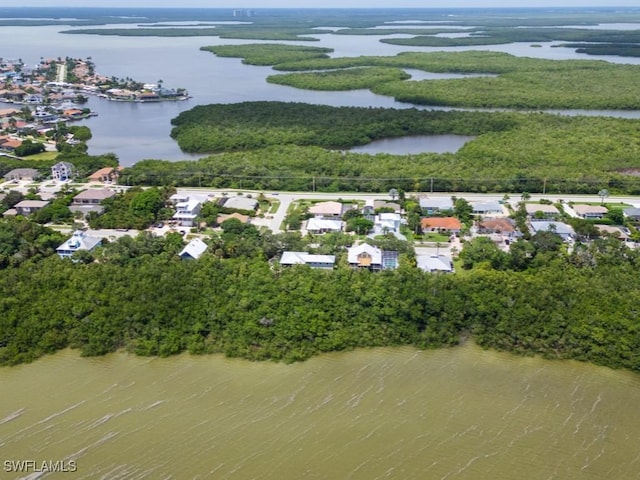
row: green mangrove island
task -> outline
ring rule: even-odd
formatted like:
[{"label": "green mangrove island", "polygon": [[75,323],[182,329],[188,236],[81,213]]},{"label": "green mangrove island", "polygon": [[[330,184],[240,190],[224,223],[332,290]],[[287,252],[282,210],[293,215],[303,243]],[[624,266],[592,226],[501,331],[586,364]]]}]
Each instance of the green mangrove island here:
[{"label": "green mangrove island", "polygon": [[[640,66],[588,60],[550,60],[514,56],[507,53],[484,51],[442,52],[406,52],[393,56],[368,56],[328,58],[324,49],[315,50],[311,47],[294,51],[288,46],[279,54],[279,45],[263,45],[213,46],[201,48],[217,55],[242,57],[246,63],[261,65],[270,64],[275,70],[296,72],[269,76],[269,82],[312,90],[344,90],[368,88],[374,93],[393,97],[398,101],[424,105],[478,108],[541,109],[640,109],[640,89],[636,80],[640,71]],[[475,75],[467,78],[410,81],[409,75],[402,77],[402,69],[415,69],[427,72]],[[575,88],[578,80],[581,88]]]},{"label": "green mangrove island", "polygon": [[[638,152],[640,148],[640,124],[638,120],[579,116],[574,117],[539,113],[445,111],[327,106],[277,102],[246,102],[195,107],[174,119],[172,135],[184,151],[217,154],[195,161],[172,162],[156,160],[144,160],[125,170],[122,177],[128,184],[230,187],[262,189],[341,191],[387,191],[391,188],[401,188],[407,191],[472,191],[572,193],[595,193],[602,187],[615,192],[637,194],[640,190]],[[455,153],[400,155],[381,154],[370,155],[341,151],[376,139],[413,135],[433,135],[454,134],[476,137]]]}]

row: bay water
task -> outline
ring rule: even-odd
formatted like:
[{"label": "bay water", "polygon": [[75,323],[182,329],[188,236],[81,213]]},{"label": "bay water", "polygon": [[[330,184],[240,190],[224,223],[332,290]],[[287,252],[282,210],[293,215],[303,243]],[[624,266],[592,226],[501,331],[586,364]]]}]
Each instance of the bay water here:
[{"label": "bay water", "polygon": [[[293,365],[230,359],[218,355],[145,358],[119,353],[97,358],[82,358],[69,349],[27,365],[0,369],[0,455],[2,462],[23,460],[75,462],[77,470],[71,478],[86,479],[363,479],[512,480],[637,479],[640,468],[640,418],[636,412],[640,399],[640,375],[571,361],[551,361],[483,350],[470,342],[461,347],[424,352],[409,347],[363,350],[327,354]],[[0,478],[69,478],[70,473],[5,472]]]}]

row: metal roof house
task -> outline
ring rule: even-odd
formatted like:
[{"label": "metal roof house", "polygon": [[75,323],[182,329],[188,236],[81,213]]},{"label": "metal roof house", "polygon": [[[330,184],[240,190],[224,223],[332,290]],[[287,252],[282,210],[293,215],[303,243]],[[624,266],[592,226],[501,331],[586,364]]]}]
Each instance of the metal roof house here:
[{"label": "metal roof house", "polygon": [[186,260],[195,260],[199,259],[206,250],[207,250],[208,246],[204,241],[198,238],[194,238],[185,246],[179,254],[180,258]]},{"label": "metal roof house", "polygon": [[285,266],[289,266],[302,264],[310,266],[312,268],[333,269],[335,265],[335,255],[324,255],[310,254],[305,252],[285,251],[282,255],[280,262],[281,265]]},{"label": "metal roof house", "polygon": [[83,231],[78,230],[73,233],[73,235],[56,249],[57,254],[62,258],[67,258],[72,256],[77,251],[84,250],[91,251],[102,243],[102,238],[93,237],[89,236]]}]

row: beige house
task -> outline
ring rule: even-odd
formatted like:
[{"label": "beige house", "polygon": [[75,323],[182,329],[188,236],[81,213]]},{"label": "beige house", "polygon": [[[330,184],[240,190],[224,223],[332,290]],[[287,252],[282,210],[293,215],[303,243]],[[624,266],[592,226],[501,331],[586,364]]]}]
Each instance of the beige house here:
[{"label": "beige house", "polygon": [[342,216],[343,212],[343,204],[339,202],[335,201],[326,201],[317,203],[309,208],[309,213],[317,217],[334,217],[338,218]]},{"label": "beige house", "polygon": [[584,219],[599,219],[604,217],[608,213],[608,209],[604,206],[594,205],[578,204],[580,205],[573,205],[573,209],[577,215]]}]

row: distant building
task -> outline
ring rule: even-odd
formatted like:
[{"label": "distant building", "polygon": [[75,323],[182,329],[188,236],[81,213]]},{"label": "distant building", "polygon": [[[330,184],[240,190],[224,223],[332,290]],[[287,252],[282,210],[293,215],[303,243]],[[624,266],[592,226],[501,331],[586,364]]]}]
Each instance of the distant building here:
[{"label": "distant building", "polygon": [[41,176],[38,170],[30,168],[18,168],[10,171],[4,175],[5,180],[9,181],[12,180],[23,180],[32,181],[37,180]]},{"label": "distant building", "polygon": [[216,224],[221,225],[225,221],[231,219],[236,219],[243,224],[249,224],[251,217],[239,213],[235,212],[231,214],[219,214],[216,220]]},{"label": "distant building", "polygon": [[39,200],[23,200],[15,205],[14,207],[16,211],[19,215],[27,216],[43,208],[49,204],[49,201]]},{"label": "distant building", "polygon": [[385,209],[390,209],[395,213],[401,213],[402,209],[400,204],[395,202],[390,202],[382,200],[374,200],[373,204],[373,208],[374,210]]},{"label": "distant building", "polygon": [[116,193],[109,189],[104,188],[102,189],[88,189],[81,192],[73,198],[72,203],[69,207],[70,211],[74,213],[79,212],[86,216],[90,212],[95,212],[99,214],[105,210],[102,204],[103,201],[116,195]]},{"label": "distant building", "polygon": [[453,201],[450,197],[436,197],[432,198],[428,197],[421,197],[419,200],[419,204],[423,214],[430,215],[438,213],[445,211],[452,211],[454,206]]},{"label": "distant building", "polygon": [[631,239],[629,235],[628,230],[624,227],[615,226],[609,225],[604,225],[596,224],[595,226],[598,230],[601,235],[606,234],[613,237],[618,239],[624,242],[631,242]]},{"label": "distant building", "polygon": [[68,162],[58,162],[51,168],[52,176],[53,180],[60,181],[65,181],[69,180],[73,177],[75,166]]},{"label": "distant building", "polygon": [[578,216],[584,219],[600,219],[604,217],[608,212],[607,208],[603,206],[595,205],[577,204],[572,207]]},{"label": "distant building", "polygon": [[251,212],[257,210],[258,205],[258,201],[252,198],[241,196],[234,196],[226,199],[223,206],[226,208],[230,209],[247,211]]},{"label": "distant building", "polygon": [[558,216],[560,213],[558,209],[553,205],[546,204],[526,203],[525,205],[525,209],[528,216],[532,216],[541,215],[545,218],[552,218]]},{"label": "distant building", "polygon": [[542,231],[546,231],[551,232],[561,237],[565,241],[569,241],[574,240],[576,236],[575,232],[571,226],[561,222],[553,221],[531,221],[530,223],[531,229],[534,234]]},{"label": "distant building", "polygon": [[477,222],[475,229],[477,234],[500,234],[509,237],[516,235],[516,231],[515,222],[507,218],[487,218]]},{"label": "distant building", "polygon": [[493,202],[471,202],[472,210],[473,215],[502,215],[506,212],[503,206],[500,202],[497,201]]},{"label": "distant building", "polygon": [[624,216],[632,220],[636,221],[640,220],[640,208],[632,207],[634,208],[627,208],[623,210],[623,212]]},{"label": "distant building", "polygon": [[115,168],[111,167],[104,167],[91,174],[88,178],[90,182],[97,182],[110,183],[116,181],[119,175],[119,173],[124,167],[119,167]]}]

